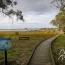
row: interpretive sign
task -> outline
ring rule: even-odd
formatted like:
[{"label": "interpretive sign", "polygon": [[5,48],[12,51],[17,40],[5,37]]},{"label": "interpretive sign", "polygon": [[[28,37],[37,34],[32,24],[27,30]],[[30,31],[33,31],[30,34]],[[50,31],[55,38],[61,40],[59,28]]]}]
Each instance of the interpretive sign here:
[{"label": "interpretive sign", "polygon": [[3,51],[10,50],[12,46],[11,41],[11,39],[9,38],[0,38],[0,51]]}]

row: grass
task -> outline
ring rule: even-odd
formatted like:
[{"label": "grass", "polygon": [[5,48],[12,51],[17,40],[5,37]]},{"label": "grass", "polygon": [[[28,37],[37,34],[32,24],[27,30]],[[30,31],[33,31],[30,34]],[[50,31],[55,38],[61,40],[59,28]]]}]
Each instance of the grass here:
[{"label": "grass", "polygon": [[[5,33],[1,33],[0,36],[1,38],[5,37],[3,38],[11,38],[12,40],[12,50],[8,51],[8,61],[9,65],[26,65],[26,63],[30,57],[34,49],[40,42],[41,41],[48,38],[53,36],[57,34],[53,32],[54,33],[50,32],[49,33],[47,32],[41,32],[37,31],[39,32],[35,31],[31,31],[29,32],[19,32],[19,35],[16,35],[15,32],[9,32],[11,33],[7,32],[6,31],[6,35]],[[0,54],[0,65],[3,65],[4,59],[4,51],[1,51]],[[27,40],[19,40],[19,37],[24,37],[22,36],[27,36],[31,39]],[[52,34],[51,35],[51,33],[52,33]]]},{"label": "grass", "polygon": [[65,60],[62,61],[61,59],[58,60],[59,57],[59,53],[61,49],[64,49],[65,51],[65,35],[61,35],[53,42],[52,46],[52,50],[55,61],[56,65],[65,65]]}]

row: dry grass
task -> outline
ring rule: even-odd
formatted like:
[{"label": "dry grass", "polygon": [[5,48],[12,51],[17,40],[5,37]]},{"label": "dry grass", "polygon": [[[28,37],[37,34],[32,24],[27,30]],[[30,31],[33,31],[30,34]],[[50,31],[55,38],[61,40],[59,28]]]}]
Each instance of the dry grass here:
[{"label": "dry grass", "polygon": [[[9,65],[26,65],[27,60],[28,60],[32,53],[34,49],[39,43],[41,40],[46,39],[55,35],[56,35],[56,32],[52,32],[46,31],[45,32],[41,31],[31,31],[27,32],[17,32],[20,34],[16,35],[15,32],[0,32],[0,37],[2,38],[4,38],[2,37],[7,38],[5,37],[13,39],[12,40],[12,50],[8,51],[8,59]],[[3,65],[4,59],[4,52],[0,52],[0,59],[1,63],[0,61],[1,65]],[[19,40],[19,37],[23,37],[24,35],[26,37],[27,36],[31,39],[27,40]]]}]

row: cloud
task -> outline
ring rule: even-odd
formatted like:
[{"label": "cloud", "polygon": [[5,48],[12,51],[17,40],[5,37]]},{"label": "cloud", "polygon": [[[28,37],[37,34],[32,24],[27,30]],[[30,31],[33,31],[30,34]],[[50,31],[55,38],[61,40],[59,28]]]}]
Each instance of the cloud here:
[{"label": "cloud", "polygon": [[[47,28],[47,27],[55,27],[50,24],[51,20],[54,19],[55,15],[58,13],[58,9],[54,6],[51,3],[52,0],[18,0],[18,2],[19,4],[18,5],[14,7],[16,10],[17,8],[23,11],[24,20],[26,21],[23,23],[22,21],[19,20],[19,21],[14,20],[14,23],[12,24],[12,20],[9,18],[8,17],[3,17],[3,15],[2,14],[0,15],[0,29],[4,28],[3,29],[13,29],[13,28],[17,28],[18,29],[18,28],[26,28],[27,27],[27,28]],[[14,19],[15,19],[15,16]],[[3,17],[3,18],[2,17]]]},{"label": "cloud", "polygon": [[12,24],[14,25],[10,24],[0,24],[0,29],[17,29],[30,28],[54,28],[56,26],[48,25],[49,24],[44,25],[43,23],[35,23],[37,24],[33,23],[24,23],[22,24]]},{"label": "cloud", "polygon": [[30,12],[32,13],[28,13],[24,15],[25,22],[28,23],[40,23],[49,24],[47,23],[51,22],[51,20],[55,18],[55,16],[57,13],[58,12],[52,13],[53,12],[49,13],[45,13],[47,14],[41,13],[43,14],[38,14],[35,12]]},{"label": "cloud", "polygon": [[0,22],[0,29],[15,29],[28,28],[49,28],[47,27],[51,28],[49,27],[55,27],[50,24],[51,20],[55,18],[55,16],[57,13],[56,11],[54,14],[50,13],[45,13],[47,14],[42,13],[44,14],[39,14],[35,12],[28,12],[30,13],[25,13],[24,16],[25,22],[24,23],[21,21],[14,21],[12,25],[12,20],[7,17],[3,18],[3,20],[1,16],[0,15],[0,19],[2,19],[1,21]]},{"label": "cloud", "polygon": [[31,11],[40,12],[48,12],[57,10],[55,6],[51,4],[51,1],[53,0],[18,0],[19,5],[18,3],[17,8],[21,9],[24,13],[24,11],[27,12]]}]

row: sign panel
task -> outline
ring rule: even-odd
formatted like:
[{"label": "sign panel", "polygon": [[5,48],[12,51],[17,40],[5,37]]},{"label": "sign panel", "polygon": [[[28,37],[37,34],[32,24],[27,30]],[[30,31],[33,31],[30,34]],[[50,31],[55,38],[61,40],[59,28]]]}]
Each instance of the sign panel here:
[{"label": "sign panel", "polygon": [[12,46],[11,41],[11,39],[9,38],[0,38],[0,51],[10,50]]},{"label": "sign panel", "polygon": [[19,40],[29,40],[29,37],[19,37]]}]

